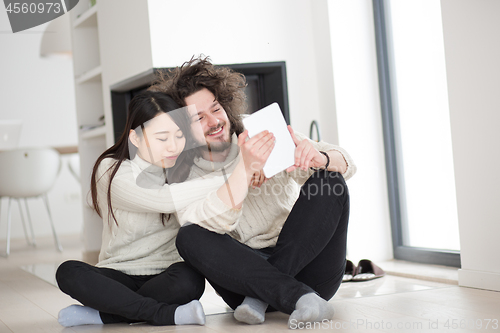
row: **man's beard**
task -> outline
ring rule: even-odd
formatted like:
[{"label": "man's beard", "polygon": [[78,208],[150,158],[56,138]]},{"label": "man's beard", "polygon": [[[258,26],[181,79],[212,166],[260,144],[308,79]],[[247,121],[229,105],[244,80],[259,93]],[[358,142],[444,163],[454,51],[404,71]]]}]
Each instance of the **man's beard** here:
[{"label": "man's beard", "polygon": [[216,142],[212,143],[206,143],[208,144],[204,147],[203,148],[210,152],[222,152],[226,150],[231,146],[231,142]]},{"label": "man's beard", "polygon": [[[206,146],[201,147],[206,151],[213,152],[222,152],[228,149],[231,145],[231,137],[230,135],[227,141],[218,141],[208,142],[208,140],[206,140]],[[210,133],[217,131],[220,127],[225,127],[226,123],[227,122],[223,122],[216,127],[211,128],[205,133],[205,137],[207,137],[209,132]]]}]

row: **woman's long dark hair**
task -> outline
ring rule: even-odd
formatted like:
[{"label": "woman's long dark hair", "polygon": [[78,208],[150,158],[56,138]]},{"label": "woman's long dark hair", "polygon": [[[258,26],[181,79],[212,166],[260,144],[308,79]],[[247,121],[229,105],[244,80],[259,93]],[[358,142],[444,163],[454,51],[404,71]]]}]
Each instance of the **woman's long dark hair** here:
[{"label": "woman's long dark hair", "polygon": [[[111,205],[111,187],[112,181],[123,161],[127,159],[129,160],[134,158],[135,152],[130,153],[129,149],[132,145],[129,144],[129,136],[130,130],[134,130],[138,128],[143,128],[144,124],[152,119],[160,113],[168,113],[183,133],[186,140],[186,144],[183,151],[179,156],[174,166],[168,170],[168,183],[182,182],[188,177],[193,161],[194,156],[192,148],[194,145],[192,138],[189,119],[187,113],[182,111],[171,112],[181,107],[169,96],[161,92],[145,91],[136,95],[129,103],[127,121],[122,135],[116,143],[99,156],[93,168],[91,179],[91,193],[93,209],[102,217],[97,196],[97,171],[100,164],[105,158],[112,158],[117,161],[105,172],[111,171],[107,192],[108,214],[108,221],[112,218],[118,226],[118,224]],[[163,224],[168,221],[169,215],[161,213],[161,219]],[[167,176],[165,181],[167,184]]]}]

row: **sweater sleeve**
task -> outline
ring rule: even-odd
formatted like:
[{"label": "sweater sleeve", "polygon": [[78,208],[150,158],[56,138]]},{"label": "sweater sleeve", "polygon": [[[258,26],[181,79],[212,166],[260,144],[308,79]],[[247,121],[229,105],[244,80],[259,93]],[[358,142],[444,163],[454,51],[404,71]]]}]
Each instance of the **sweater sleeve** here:
[{"label": "sweater sleeve", "polygon": [[235,229],[242,214],[242,209],[234,209],[228,206],[220,200],[216,192],[218,191],[212,191],[203,199],[192,203],[182,210],[178,211],[178,220],[181,226],[187,223],[193,223],[211,231],[222,234],[231,232]]},{"label": "sweater sleeve", "polygon": [[[313,145],[318,151],[325,151],[335,150],[342,154],[347,164],[346,172],[342,174],[345,180],[347,180],[353,176],[356,172],[357,168],[353,160],[346,150],[338,146],[321,141],[318,142],[311,140],[301,133],[295,132],[296,137],[301,141],[305,139],[310,141]],[[296,169],[289,175],[301,185],[304,184],[314,171],[310,170],[304,171],[300,169]]]},{"label": "sweater sleeve", "polygon": [[[124,161],[121,165],[111,183],[111,199],[112,207],[118,209],[133,212],[144,212],[171,213],[184,208],[191,203],[206,197],[208,193],[217,189],[224,184],[224,177],[215,177],[207,179],[195,179],[181,183],[171,184],[166,184],[152,188],[145,188],[137,185],[136,177],[134,176],[137,172],[129,161]],[[100,194],[100,200],[106,200],[106,194],[108,189],[109,179],[111,173],[110,169],[116,161],[112,159],[105,159],[100,164],[97,174],[98,178],[97,187]]]}]

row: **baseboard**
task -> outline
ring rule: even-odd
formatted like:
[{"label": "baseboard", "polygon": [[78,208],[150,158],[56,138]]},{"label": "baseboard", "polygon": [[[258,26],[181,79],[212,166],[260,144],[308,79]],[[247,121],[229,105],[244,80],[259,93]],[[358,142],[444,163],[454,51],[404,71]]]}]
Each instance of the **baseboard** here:
[{"label": "baseboard", "polygon": [[488,272],[463,269],[458,270],[459,285],[464,287],[468,287],[489,290],[496,291],[500,291],[500,273],[494,273]]},{"label": "baseboard", "polygon": [[93,265],[97,264],[100,251],[83,251],[82,254],[82,258],[83,262],[85,262],[91,265]]}]

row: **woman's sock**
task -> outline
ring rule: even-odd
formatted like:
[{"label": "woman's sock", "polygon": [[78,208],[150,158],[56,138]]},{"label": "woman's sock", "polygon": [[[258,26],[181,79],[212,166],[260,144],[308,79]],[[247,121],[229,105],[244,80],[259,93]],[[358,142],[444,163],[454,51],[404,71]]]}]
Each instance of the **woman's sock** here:
[{"label": "woman's sock", "polygon": [[293,311],[289,318],[288,325],[291,328],[295,326],[300,322],[320,322],[325,319],[332,319],[334,312],[333,305],[329,303],[325,300],[314,293],[308,293],[299,298],[296,304],[295,311]]},{"label": "woman's sock", "polygon": [[103,324],[100,316],[99,311],[89,307],[78,305],[71,305],[59,311],[58,318],[58,322],[63,326],[68,327],[89,324]]},{"label": "woman's sock", "polygon": [[185,325],[194,324],[205,325],[205,314],[202,305],[198,300],[194,300],[189,303],[180,306],[175,310],[174,317],[174,321],[176,325]]},{"label": "woman's sock", "polygon": [[249,324],[259,324],[264,322],[265,318],[265,312],[268,306],[268,304],[258,299],[246,296],[242,304],[237,307],[234,312],[234,318],[239,321]]}]

